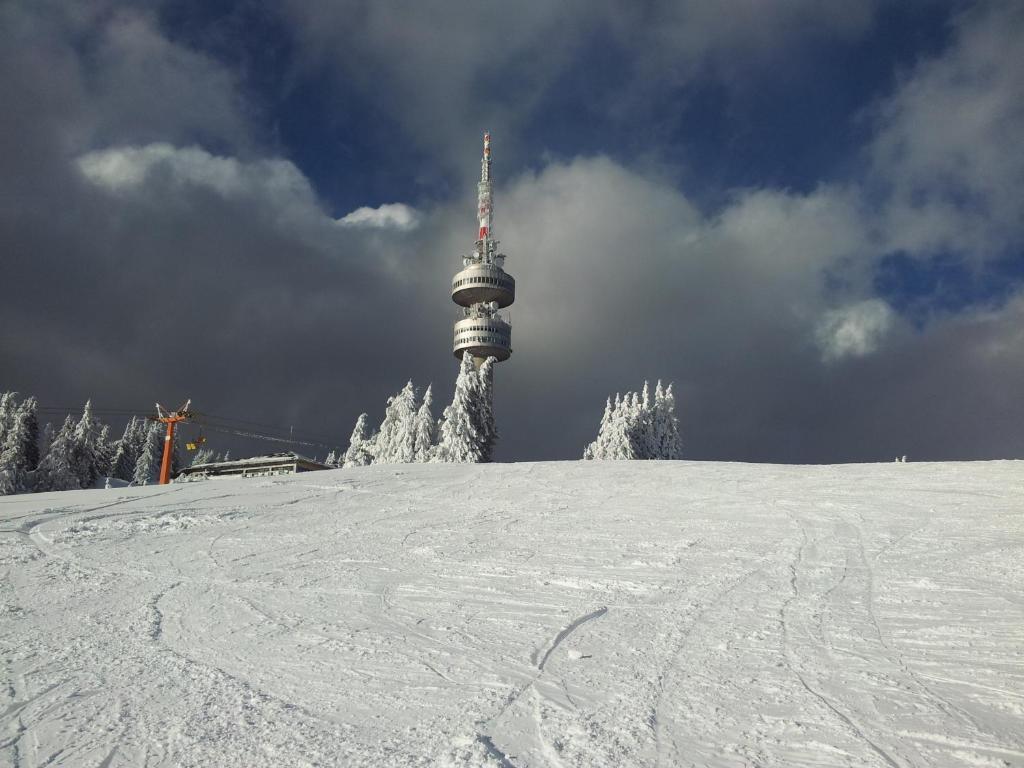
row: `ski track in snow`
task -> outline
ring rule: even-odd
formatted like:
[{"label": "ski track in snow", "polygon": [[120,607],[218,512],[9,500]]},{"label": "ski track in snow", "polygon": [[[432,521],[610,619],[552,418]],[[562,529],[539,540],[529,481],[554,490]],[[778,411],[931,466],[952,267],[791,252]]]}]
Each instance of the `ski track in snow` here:
[{"label": "ski track in snow", "polygon": [[488,466],[394,465],[275,478],[6,497],[0,503],[0,768],[52,766],[598,766],[1024,766],[1024,462],[797,467],[679,462],[571,462]]}]

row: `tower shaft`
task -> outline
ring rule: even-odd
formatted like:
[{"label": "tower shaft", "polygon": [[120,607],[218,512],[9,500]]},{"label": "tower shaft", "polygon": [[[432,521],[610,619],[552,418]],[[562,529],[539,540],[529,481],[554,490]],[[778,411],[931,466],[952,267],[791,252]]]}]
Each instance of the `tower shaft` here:
[{"label": "tower shaft", "polygon": [[485,132],[483,140],[483,151],[480,180],[478,184],[478,231],[473,253],[463,257],[463,269],[453,277],[451,294],[454,302],[463,308],[463,317],[455,323],[453,351],[459,360],[468,351],[478,364],[491,355],[501,362],[511,355],[511,327],[508,318],[502,316],[499,310],[512,304],[515,297],[515,280],[504,271],[505,255],[497,253],[498,241],[494,239],[492,226],[493,204],[490,134]]}]

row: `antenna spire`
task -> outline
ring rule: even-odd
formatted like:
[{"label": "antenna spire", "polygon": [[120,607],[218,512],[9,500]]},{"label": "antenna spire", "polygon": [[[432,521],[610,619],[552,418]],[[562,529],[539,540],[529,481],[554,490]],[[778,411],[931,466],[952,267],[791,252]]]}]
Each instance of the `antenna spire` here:
[{"label": "antenna spire", "polygon": [[493,238],[492,223],[493,206],[491,168],[490,133],[485,131],[483,138],[483,151],[480,180],[478,184],[478,234],[473,254],[463,256],[463,269],[453,277],[451,295],[454,302],[463,308],[462,319],[455,323],[453,350],[455,357],[462,360],[465,353],[470,353],[478,367],[489,356],[503,362],[511,355],[511,327],[507,317],[498,311],[514,303],[516,281],[504,271],[505,255],[497,253],[497,241]]},{"label": "antenna spire", "polygon": [[[478,217],[479,225],[478,240],[485,241],[490,239],[491,231],[491,217],[493,209],[491,174],[490,133],[485,131],[483,138],[483,155],[481,163],[481,177],[478,186]],[[485,254],[488,250],[486,246],[482,249]]]}]

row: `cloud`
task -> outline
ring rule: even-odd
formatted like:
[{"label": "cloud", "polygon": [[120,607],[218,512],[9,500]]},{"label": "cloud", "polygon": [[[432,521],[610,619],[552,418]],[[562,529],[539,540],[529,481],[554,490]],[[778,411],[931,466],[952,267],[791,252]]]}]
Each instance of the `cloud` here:
[{"label": "cloud", "polygon": [[400,203],[384,204],[376,208],[366,207],[361,207],[349,213],[337,221],[339,225],[351,227],[362,227],[378,229],[392,228],[407,231],[414,229],[418,226],[420,217],[418,212],[411,207]]},{"label": "cloud", "polygon": [[968,9],[955,19],[953,43],[947,50],[919,62],[890,97],[879,103],[874,111],[876,133],[867,150],[875,180],[887,193],[884,216],[890,248],[925,255],[951,249],[975,262],[1005,256],[1008,249],[1024,246],[1024,198],[1018,193],[1024,183],[1024,155],[1019,148],[1019,137],[1024,134],[1024,58],[1021,41],[1024,36],[1024,6],[1014,2],[992,2]]},{"label": "cloud", "polygon": [[797,55],[803,43],[822,38],[854,39],[871,26],[876,2],[851,3],[804,0],[764,3],[735,0],[711,4],[697,0],[628,4],[606,2],[526,0],[513,4],[489,3],[380,4],[338,0],[316,3],[288,0],[280,10],[309,71],[333,71],[342,92],[360,91],[376,109],[383,109],[402,129],[409,141],[428,151],[449,170],[458,167],[465,146],[473,146],[485,127],[504,137],[505,158],[519,155],[518,140],[551,103],[559,103],[558,88],[571,87],[563,79],[581,59],[593,58],[596,67],[609,62],[621,77],[587,77],[585,91],[600,102],[586,119],[608,120],[612,111],[618,120],[633,121],[661,103],[665,89],[686,85],[706,75],[728,83],[769,70],[768,65]]},{"label": "cloud", "polygon": [[861,357],[876,351],[895,324],[895,313],[883,300],[871,299],[830,311],[825,314],[817,329],[817,340],[826,361],[834,361],[849,357]]},{"label": "cloud", "polygon": [[[593,436],[606,395],[658,377],[675,381],[690,458],[795,461],[1004,456],[1023,453],[1024,295],[1012,289],[1005,304],[931,315],[925,328],[911,328],[874,289],[878,260],[899,246],[921,255],[952,242],[967,255],[980,244],[992,255],[1019,241],[1018,146],[1006,138],[1016,119],[1010,37],[997,20],[1011,5],[958,16],[950,48],[917,64],[873,112],[868,170],[794,190],[766,187],[736,189],[710,207],[697,180],[681,188],[662,167],[637,165],[602,154],[517,165],[502,143],[501,168],[532,169],[497,179],[495,227],[519,290],[512,314],[514,355],[496,373],[502,460],[576,457]],[[343,444],[359,411],[378,419],[385,398],[412,376],[421,386],[433,381],[440,402],[454,378],[449,281],[475,237],[473,186],[439,185],[444,195],[395,188],[385,200],[416,199],[416,208],[394,203],[333,218],[332,184],[354,186],[344,177],[327,179],[265,126],[285,119],[244,94],[252,72],[189,47],[161,26],[160,17],[106,2],[75,4],[14,2],[0,8],[0,101],[20,106],[0,118],[0,249],[11,290],[0,305],[0,343],[8,386],[58,404],[93,397],[102,405],[133,406],[193,397],[199,410],[328,433]],[[663,65],[668,86],[647,83],[668,104],[679,83],[750,82],[743,73],[814,38],[854,40],[872,24],[864,5],[792,2],[738,4],[710,19],[698,4],[599,7],[590,15],[571,4],[458,9],[396,11],[383,5],[295,4],[289,11],[312,73],[325,66],[373,96],[367,132],[392,119],[425,147],[439,148],[429,163],[473,169],[479,121],[507,119],[504,137],[549,118],[539,105],[588,44],[611,41],[623,80],[587,93],[602,113],[645,66]],[[552,127],[605,141],[605,126],[590,113]]]},{"label": "cloud", "polygon": [[239,196],[252,192],[256,188],[264,190],[278,199],[293,198],[315,204],[315,195],[306,177],[289,161],[278,159],[260,159],[244,163],[233,157],[216,156],[198,147],[175,147],[167,143],[155,143],[140,147],[116,147],[84,153],[76,161],[79,169],[90,181],[111,191],[128,192],[136,190],[156,174],[162,174],[175,184],[207,187],[226,197]]}]

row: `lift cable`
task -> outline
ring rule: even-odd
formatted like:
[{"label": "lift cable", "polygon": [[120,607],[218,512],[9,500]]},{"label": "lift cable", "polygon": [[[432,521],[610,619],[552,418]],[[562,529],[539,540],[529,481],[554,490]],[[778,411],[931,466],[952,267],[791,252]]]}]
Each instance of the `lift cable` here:
[{"label": "lift cable", "polygon": [[323,448],[334,450],[338,446],[333,446],[323,443],[298,439],[278,437],[249,431],[245,431],[212,424],[208,422],[200,422],[201,426],[205,429],[235,436],[260,440],[283,443],[293,445],[300,445]]},{"label": "lift cable", "polygon": [[[215,431],[236,436],[282,443],[337,449],[337,444],[332,445],[327,437],[311,434],[304,431],[297,432],[291,428],[204,413],[191,410],[194,418],[182,424],[192,424]],[[97,416],[129,416],[148,417],[152,411],[152,407],[135,409],[119,408],[97,408],[91,408],[92,413]],[[81,411],[82,406],[67,407],[49,406],[38,406],[37,411],[47,415],[66,413],[70,415]],[[262,427],[262,430],[255,430],[251,427]]]}]

